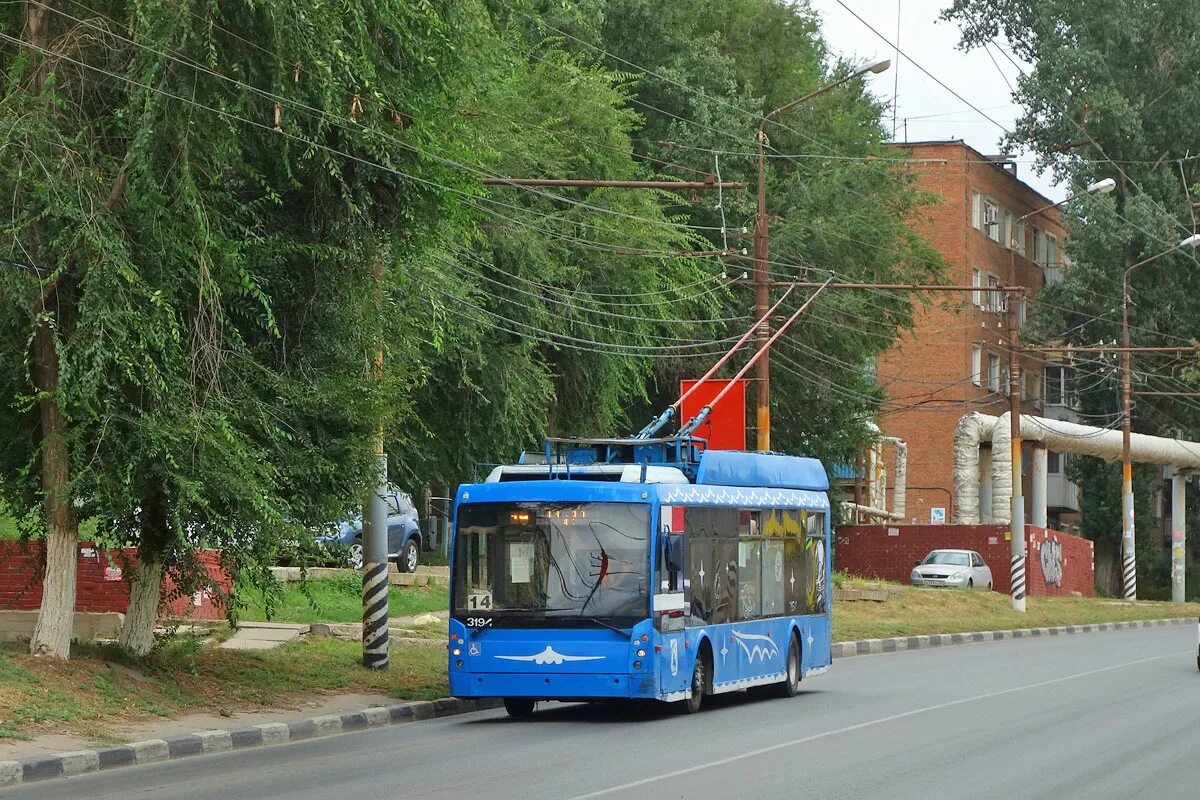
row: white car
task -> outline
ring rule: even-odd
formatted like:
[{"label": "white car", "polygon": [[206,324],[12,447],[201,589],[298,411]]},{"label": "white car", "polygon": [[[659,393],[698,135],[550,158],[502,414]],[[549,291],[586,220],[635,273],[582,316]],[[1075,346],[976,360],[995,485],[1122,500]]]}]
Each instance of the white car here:
[{"label": "white car", "polygon": [[991,571],[977,551],[940,549],[931,551],[925,558],[917,563],[910,576],[910,583],[915,586],[930,586],[964,588],[992,588],[993,580]]}]

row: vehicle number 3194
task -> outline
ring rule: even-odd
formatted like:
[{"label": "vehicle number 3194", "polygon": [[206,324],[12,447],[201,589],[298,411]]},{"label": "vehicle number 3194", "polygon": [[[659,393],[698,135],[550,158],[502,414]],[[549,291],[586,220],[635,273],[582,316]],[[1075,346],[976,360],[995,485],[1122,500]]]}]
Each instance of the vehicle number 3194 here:
[{"label": "vehicle number 3194", "polygon": [[467,626],[472,628],[485,627],[491,625],[493,619],[484,617],[467,617],[466,622]]}]

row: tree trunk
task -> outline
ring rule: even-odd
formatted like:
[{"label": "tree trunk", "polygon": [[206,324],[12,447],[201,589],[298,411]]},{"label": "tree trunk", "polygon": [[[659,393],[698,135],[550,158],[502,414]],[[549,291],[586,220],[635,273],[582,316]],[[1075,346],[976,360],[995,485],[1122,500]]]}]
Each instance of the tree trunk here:
[{"label": "tree trunk", "polygon": [[143,559],[139,552],[139,559],[133,570],[128,607],[118,640],[120,646],[134,655],[145,656],[151,651],[154,643],[154,631],[165,564],[154,556]]},{"label": "tree trunk", "polygon": [[46,571],[44,576],[42,601],[37,623],[30,642],[31,653],[69,659],[75,601],[77,557],[77,525],[72,511],[69,490],[69,457],[65,439],[66,421],[57,405],[56,392],[58,386],[59,366],[54,333],[46,316],[49,312],[46,288],[38,305],[40,313],[33,339],[33,378],[39,397],[42,449],[40,460],[44,509],[47,524],[46,549]]},{"label": "tree trunk", "polygon": [[[77,526],[72,510],[69,489],[70,468],[66,440],[66,420],[58,406],[59,363],[55,331],[50,318],[57,311],[57,291],[53,282],[48,282],[40,290],[32,347],[32,379],[39,396],[41,448],[40,463],[43,502],[46,524],[46,562],[41,609],[30,643],[31,653],[67,659],[73,630],[77,557]],[[30,1],[26,6],[25,37],[35,48],[45,48],[49,41],[45,17],[48,6]],[[39,92],[46,88],[49,66],[37,49],[31,53],[34,86]],[[37,227],[32,230],[31,254],[36,265],[40,256]]]},{"label": "tree trunk", "polygon": [[130,599],[118,641],[119,645],[138,657],[148,655],[154,644],[154,628],[161,596],[161,587],[165,569],[171,549],[172,540],[166,502],[162,485],[154,482],[145,492],[141,500],[138,556],[130,580]]}]

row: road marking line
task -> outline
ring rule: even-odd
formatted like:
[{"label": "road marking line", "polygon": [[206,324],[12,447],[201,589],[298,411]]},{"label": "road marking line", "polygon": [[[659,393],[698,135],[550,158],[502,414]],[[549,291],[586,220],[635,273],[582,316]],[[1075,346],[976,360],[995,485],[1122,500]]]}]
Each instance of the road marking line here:
[{"label": "road marking line", "polygon": [[574,796],[568,800],[589,800],[700,771],[718,767],[814,741],[913,716],[969,703],[1056,684],[1080,678],[1169,658],[1178,658],[1179,654],[1167,654],[1122,663],[1039,682],[983,694],[908,711],[805,737],[780,743],[737,755],[631,782],[586,794]]}]

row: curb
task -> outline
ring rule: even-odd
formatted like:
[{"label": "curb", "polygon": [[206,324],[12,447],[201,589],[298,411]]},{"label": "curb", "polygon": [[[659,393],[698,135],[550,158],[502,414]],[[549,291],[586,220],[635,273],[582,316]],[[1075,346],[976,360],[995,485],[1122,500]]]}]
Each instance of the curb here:
[{"label": "curb", "polygon": [[[209,730],[178,736],[18,760],[0,760],[0,787],[73,776],[212,753],[275,745],[373,728],[457,715],[501,707],[502,700],[495,698],[469,700],[443,698],[431,701],[418,701],[369,708],[361,711],[307,718],[285,723],[268,723],[232,730]],[[832,643],[832,657],[839,658],[984,642],[1187,624],[1195,624],[1193,617],[1040,628],[895,637]]]},{"label": "curb", "polygon": [[314,717],[283,723],[268,723],[232,730],[211,730],[171,737],[25,759],[0,761],[0,788],[49,779],[69,777],[117,768],[128,767],[205,754],[281,744],[373,728],[457,715],[500,707],[501,699],[462,700],[454,698],[442,698],[431,701],[418,701],[370,708],[360,711]]},{"label": "curb", "polygon": [[1105,631],[1136,629],[1184,624],[1195,624],[1195,617],[1175,618],[1022,629],[908,636],[840,642],[832,643],[832,657],[836,659],[865,655],[870,655],[981,642],[1068,635]]}]

